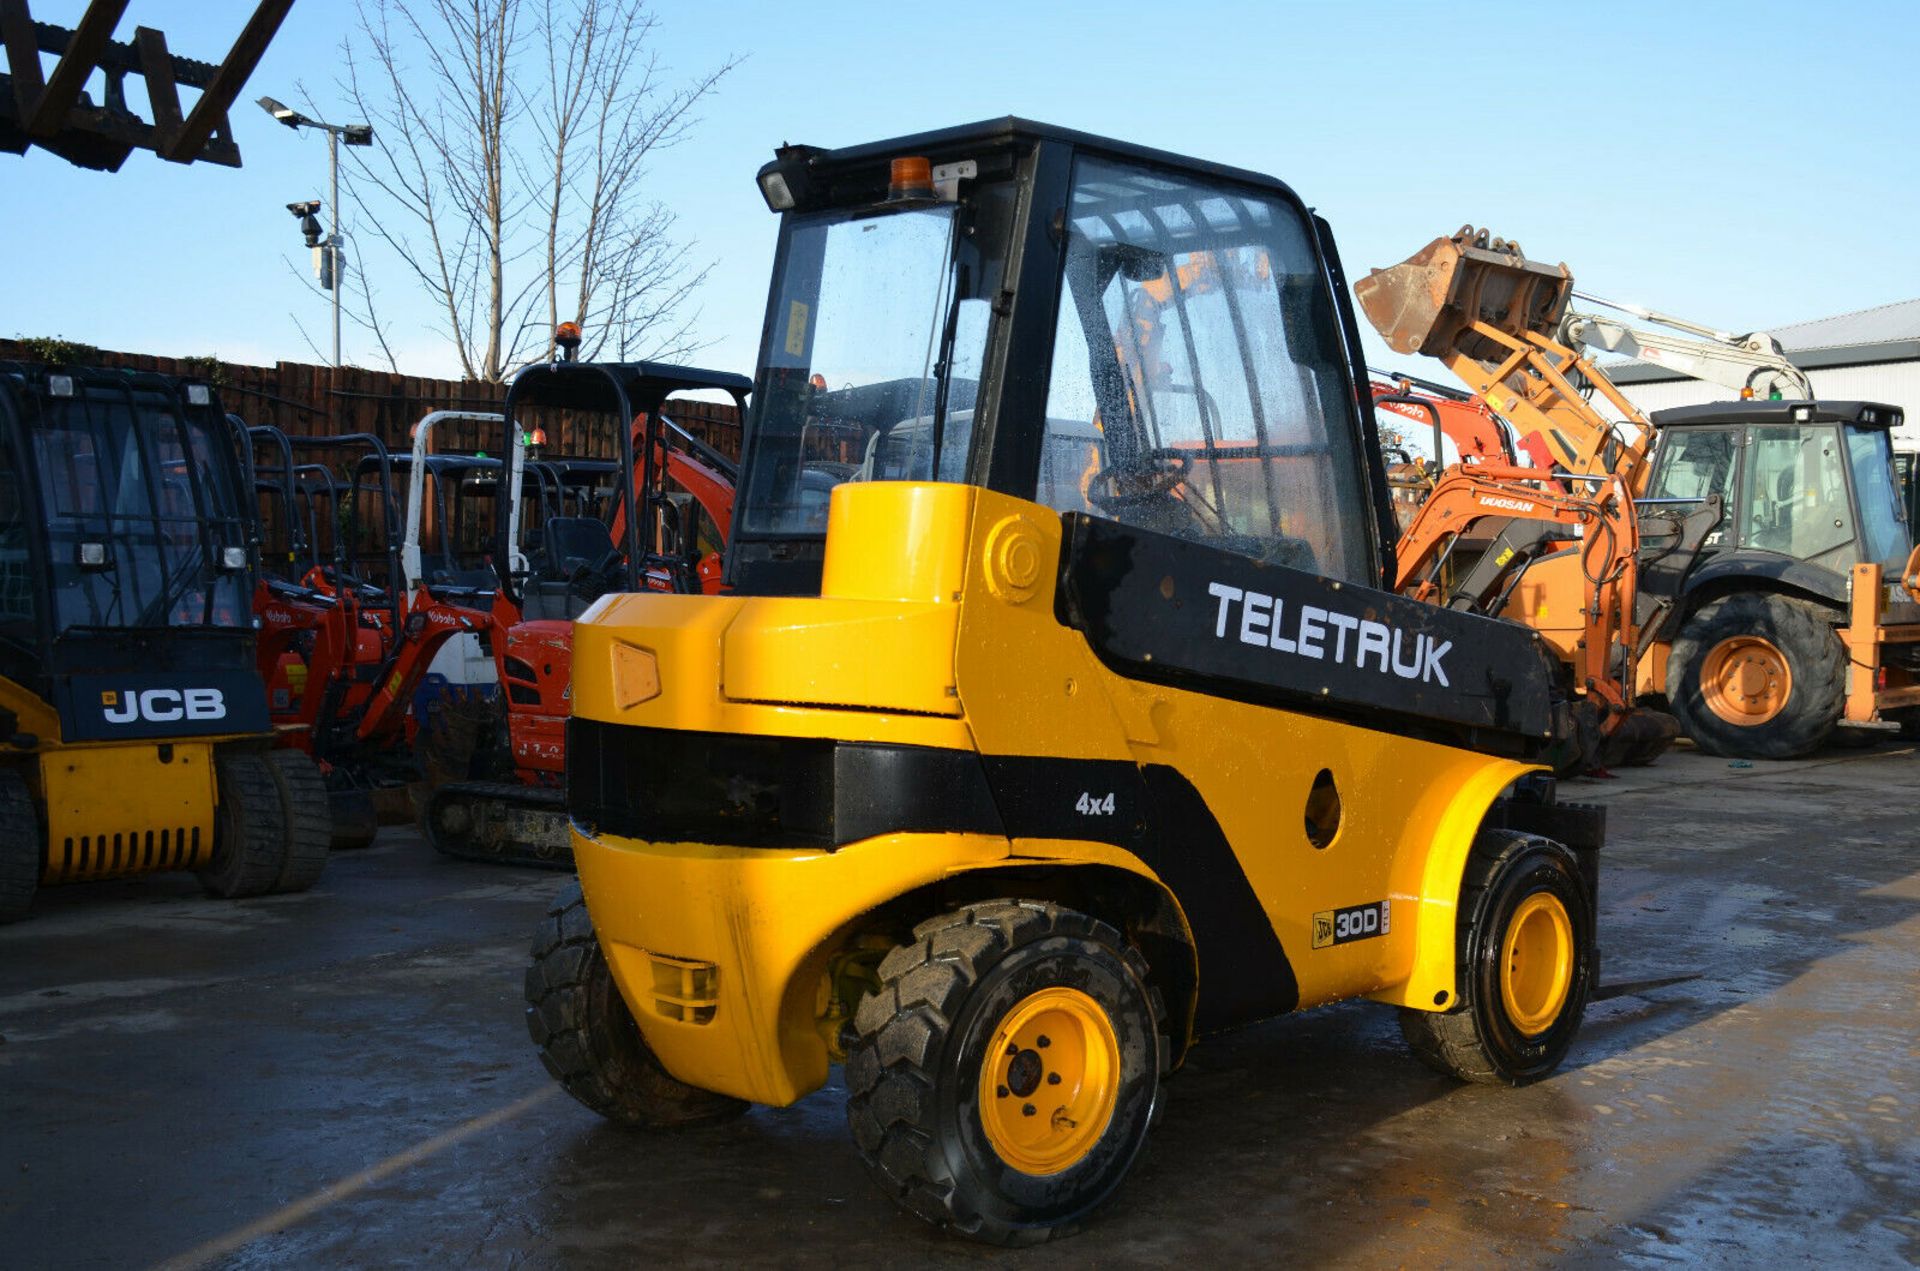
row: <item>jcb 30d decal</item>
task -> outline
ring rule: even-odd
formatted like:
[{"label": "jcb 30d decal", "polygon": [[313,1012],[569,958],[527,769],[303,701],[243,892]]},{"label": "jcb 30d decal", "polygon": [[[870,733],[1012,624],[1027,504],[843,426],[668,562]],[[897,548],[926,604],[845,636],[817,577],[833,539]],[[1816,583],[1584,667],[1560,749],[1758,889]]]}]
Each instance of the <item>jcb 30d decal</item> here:
[{"label": "jcb 30d decal", "polygon": [[1312,947],[1316,949],[1384,935],[1390,932],[1390,901],[1383,900],[1366,904],[1313,914]]}]

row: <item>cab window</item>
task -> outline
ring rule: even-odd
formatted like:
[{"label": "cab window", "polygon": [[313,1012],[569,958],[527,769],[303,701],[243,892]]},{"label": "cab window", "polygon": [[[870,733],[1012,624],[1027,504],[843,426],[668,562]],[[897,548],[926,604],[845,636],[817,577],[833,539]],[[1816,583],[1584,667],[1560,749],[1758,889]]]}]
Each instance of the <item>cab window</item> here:
[{"label": "cab window", "polygon": [[1077,161],[1069,219],[1066,283],[1058,321],[1038,494],[1043,502],[1340,578],[1364,581],[1371,567],[1368,506],[1358,469],[1351,377],[1337,337],[1338,317],[1301,212],[1278,200],[1105,159]]},{"label": "cab window", "polygon": [[1809,560],[1853,541],[1854,530],[1837,430],[1831,427],[1753,427],[1749,435],[1749,448],[1743,481],[1745,500],[1744,546]]},{"label": "cab window", "polygon": [[1912,548],[1912,534],[1893,466],[1889,433],[1848,427],[1844,432],[1860,515],[1862,559],[1896,567],[1903,566]]}]

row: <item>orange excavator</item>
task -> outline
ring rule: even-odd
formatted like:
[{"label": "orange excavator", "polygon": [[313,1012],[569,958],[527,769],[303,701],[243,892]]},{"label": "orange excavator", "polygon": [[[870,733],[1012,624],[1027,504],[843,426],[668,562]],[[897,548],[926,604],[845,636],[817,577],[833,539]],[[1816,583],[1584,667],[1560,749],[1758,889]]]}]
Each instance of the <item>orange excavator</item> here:
[{"label": "orange excavator", "polygon": [[[1395,351],[1436,356],[1495,410],[1548,449],[1562,485],[1612,481],[1632,502],[1644,536],[1656,516],[1671,526],[1668,546],[1638,552],[1637,633],[1605,658],[1614,678],[1643,703],[1664,703],[1698,747],[1733,757],[1788,758],[1813,750],[1843,726],[1866,732],[1920,724],[1920,561],[1893,476],[1890,436],[1903,412],[1880,402],[1811,402],[1810,384],[1765,334],[1732,335],[1575,292],[1570,269],[1527,259],[1517,244],[1467,227],[1354,284],[1362,310]],[[1602,602],[1581,552],[1540,555],[1498,596],[1498,613],[1552,635],[1573,628],[1565,616]],[[1740,393],[1739,399],[1642,415],[1582,349],[1631,353]],[[1572,308],[1576,296],[1683,332],[1643,330]],[[1620,417],[1609,420],[1594,397]]]},{"label": "orange excavator", "polygon": [[732,464],[673,423],[663,410],[672,394],[718,389],[742,404],[753,383],[740,375],[653,363],[587,363],[568,360],[525,367],[509,388],[502,423],[510,440],[520,435],[519,420],[533,410],[565,412],[578,426],[611,429],[619,460],[609,475],[610,497],[597,513],[551,515],[537,530],[537,549],[522,555],[508,535],[521,494],[518,474],[500,484],[489,604],[506,618],[491,633],[502,692],[498,713],[446,716],[422,730],[423,760],[456,778],[437,785],[420,814],[421,827],[438,852],[468,859],[553,867],[570,866],[564,804],[565,732],[569,717],[573,621],[604,594],[640,591],[711,592],[719,589],[721,556],[731,527]]},{"label": "orange excavator", "polygon": [[1451,465],[1415,514],[1396,548],[1396,590],[1424,601],[1471,612],[1516,617],[1516,598],[1538,564],[1558,561],[1563,576],[1577,577],[1578,595],[1532,608],[1529,622],[1560,662],[1568,714],[1554,761],[1561,774],[1650,762],[1668,747],[1680,731],[1672,715],[1638,704],[1631,668],[1666,609],[1654,593],[1642,592],[1641,571],[1684,571],[1720,514],[1717,500],[1708,513],[1648,521],[1656,542],[1642,544],[1643,519],[1622,478],[1568,479],[1543,469],[1491,461]]}]

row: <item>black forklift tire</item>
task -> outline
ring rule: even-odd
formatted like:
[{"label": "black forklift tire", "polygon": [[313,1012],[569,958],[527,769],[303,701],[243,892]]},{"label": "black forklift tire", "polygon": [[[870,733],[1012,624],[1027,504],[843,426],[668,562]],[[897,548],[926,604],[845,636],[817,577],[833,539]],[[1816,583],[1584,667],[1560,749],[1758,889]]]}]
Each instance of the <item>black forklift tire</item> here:
[{"label": "black forklift tire", "polygon": [[217,803],[212,861],[197,874],[207,893],[227,900],[259,896],[274,891],[287,860],[287,834],[286,810],[274,769],[265,754],[253,752],[216,754]]},{"label": "black forklift tire", "polygon": [[18,921],[28,914],[42,871],[40,831],[30,791],[23,777],[11,768],[0,769],[0,924]]},{"label": "black forklift tire", "polygon": [[[1844,709],[1848,660],[1828,610],[1812,602],[1768,592],[1741,592],[1712,601],[1688,617],[1671,647],[1667,671],[1668,695],[1685,734],[1705,753],[1732,758],[1783,760],[1805,755],[1829,740]],[[1722,693],[1702,689],[1702,671],[1722,647],[1738,641],[1754,641],[1757,654],[1764,662],[1781,661],[1791,680],[1776,713],[1748,725],[1731,718],[1739,709]]]},{"label": "black forklift tire", "polygon": [[578,1102],[615,1123],[629,1128],[655,1130],[710,1123],[737,1116],[749,1107],[744,1101],[688,1085],[671,1076],[650,1050],[618,988],[594,932],[579,885],[574,882],[550,907],[534,940],[524,982],[527,1027],[546,1069]]},{"label": "black forklift tire", "polygon": [[1121,1184],[1139,1154],[1161,1103],[1171,1055],[1160,994],[1149,983],[1147,962],[1111,925],[1053,903],[997,899],[972,905],[923,922],[880,963],[880,990],[861,999],[845,1067],[848,1123],[858,1151],[879,1185],[898,1205],[938,1226],[1001,1245],[1030,1245],[1070,1233]]},{"label": "black forklift tire", "polygon": [[299,750],[284,748],[268,751],[267,760],[277,784],[287,828],[286,853],[273,892],[292,893],[306,891],[318,881],[327,866],[332,834],[331,808],[325,782],[311,758]]},{"label": "black forklift tire", "polygon": [[1547,1077],[1563,1060],[1577,1032],[1590,996],[1596,960],[1592,901],[1573,852],[1562,844],[1538,836],[1507,830],[1482,830],[1469,858],[1459,900],[1456,954],[1459,982],[1454,1006],[1443,1013],[1401,1007],[1400,1029],[1417,1057],[1432,1068],[1467,1082],[1519,1086]]}]

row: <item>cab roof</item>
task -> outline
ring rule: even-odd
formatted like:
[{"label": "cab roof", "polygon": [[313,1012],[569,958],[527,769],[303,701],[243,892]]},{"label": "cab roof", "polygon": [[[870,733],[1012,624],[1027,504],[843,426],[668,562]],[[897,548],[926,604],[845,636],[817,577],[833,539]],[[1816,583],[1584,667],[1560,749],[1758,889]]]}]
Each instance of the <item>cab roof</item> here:
[{"label": "cab roof", "polygon": [[811,147],[782,147],[808,153],[811,163],[830,168],[883,164],[895,157],[923,155],[933,160],[972,157],[968,152],[1005,150],[1017,142],[1052,141],[1150,165],[1172,167],[1244,185],[1275,191],[1293,203],[1301,202],[1291,188],[1282,181],[1262,173],[1010,115],[977,122],[834,149]]},{"label": "cab roof", "polygon": [[1696,426],[1723,426],[1746,423],[1769,424],[1844,423],[1866,428],[1889,429],[1899,426],[1903,419],[1902,409],[1886,403],[1855,401],[1733,400],[1654,411],[1647,417],[1657,429]]}]

